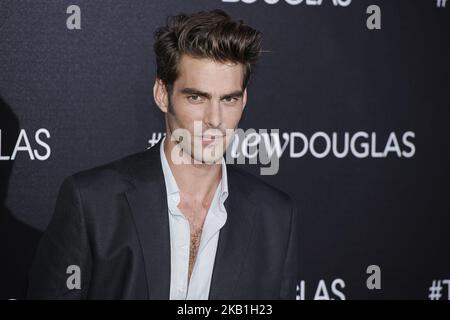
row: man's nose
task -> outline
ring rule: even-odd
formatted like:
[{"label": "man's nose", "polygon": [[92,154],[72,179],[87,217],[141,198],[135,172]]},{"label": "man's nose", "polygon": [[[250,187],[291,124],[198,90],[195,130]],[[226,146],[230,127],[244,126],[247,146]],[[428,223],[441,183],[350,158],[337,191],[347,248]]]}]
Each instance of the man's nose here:
[{"label": "man's nose", "polygon": [[216,101],[211,101],[206,110],[204,122],[210,127],[217,128],[218,126],[219,128],[222,123],[222,112],[220,104],[220,102]]}]

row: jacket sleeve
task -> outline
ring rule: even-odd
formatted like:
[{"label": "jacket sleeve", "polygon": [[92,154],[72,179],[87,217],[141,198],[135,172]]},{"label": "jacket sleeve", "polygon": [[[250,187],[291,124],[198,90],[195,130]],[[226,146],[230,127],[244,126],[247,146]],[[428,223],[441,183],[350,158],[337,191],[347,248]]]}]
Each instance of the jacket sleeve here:
[{"label": "jacket sleeve", "polygon": [[295,202],[291,200],[291,210],[290,229],[288,237],[288,243],[286,256],[284,264],[282,280],[281,282],[280,299],[287,300],[295,300],[297,293],[298,276],[299,268],[299,226],[298,211]]},{"label": "jacket sleeve", "polygon": [[80,193],[75,184],[75,179],[71,176],[64,180],[59,191],[53,216],[41,239],[29,272],[27,299],[82,299],[87,298],[92,261]]}]

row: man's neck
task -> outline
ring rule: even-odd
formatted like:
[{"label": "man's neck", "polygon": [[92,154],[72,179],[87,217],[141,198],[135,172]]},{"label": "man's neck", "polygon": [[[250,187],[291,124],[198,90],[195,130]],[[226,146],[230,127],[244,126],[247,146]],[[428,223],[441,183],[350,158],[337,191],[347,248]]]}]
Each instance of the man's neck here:
[{"label": "man's neck", "polygon": [[200,202],[208,202],[214,193],[222,177],[222,171],[221,164],[204,164],[206,163],[196,164],[189,154],[184,151],[181,156],[185,158],[182,164],[175,164],[171,156],[172,154],[173,148],[181,148],[171,141],[170,136],[166,136],[163,148],[166,158],[181,194],[192,199],[197,200]]}]

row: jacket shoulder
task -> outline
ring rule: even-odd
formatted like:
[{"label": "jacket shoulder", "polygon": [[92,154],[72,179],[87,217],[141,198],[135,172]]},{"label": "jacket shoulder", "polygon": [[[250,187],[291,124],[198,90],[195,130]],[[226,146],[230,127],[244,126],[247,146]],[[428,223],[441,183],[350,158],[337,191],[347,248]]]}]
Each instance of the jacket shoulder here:
[{"label": "jacket shoulder", "polygon": [[248,199],[256,205],[270,208],[274,207],[274,209],[287,208],[291,209],[294,204],[290,195],[260,178],[234,165],[229,165],[229,174],[232,178],[228,179],[237,185],[229,187],[235,189],[231,192],[243,192],[247,195]]},{"label": "jacket shoulder", "polygon": [[135,169],[145,162],[145,158],[149,150],[134,153],[98,166],[85,170],[80,171],[73,174],[67,178],[72,178],[78,188],[86,190],[87,189],[93,189],[99,191],[103,190],[118,191],[122,191],[124,187],[129,186],[129,180],[132,174],[133,169]]}]

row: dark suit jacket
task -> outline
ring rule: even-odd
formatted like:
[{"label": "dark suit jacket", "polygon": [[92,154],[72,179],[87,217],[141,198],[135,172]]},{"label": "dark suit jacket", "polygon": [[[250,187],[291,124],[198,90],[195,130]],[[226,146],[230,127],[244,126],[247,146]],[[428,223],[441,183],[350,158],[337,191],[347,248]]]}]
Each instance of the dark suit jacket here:
[{"label": "dark suit jacket", "polygon": [[[76,174],[65,179],[59,192],[53,217],[40,242],[30,273],[28,298],[71,299],[169,299],[171,263],[168,212],[165,183],[160,158],[159,143],[152,148],[105,165]],[[231,165],[227,165],[229,196],[225,202],[228,218],[220,233],[209,295],[209,299],[295,299],[298,270],[297,210],[290,197],[259,179]],[[66,282],[72,273],[66,273],[69,265],[78,265],[81,271],[81,288],[68,290]]]}]

